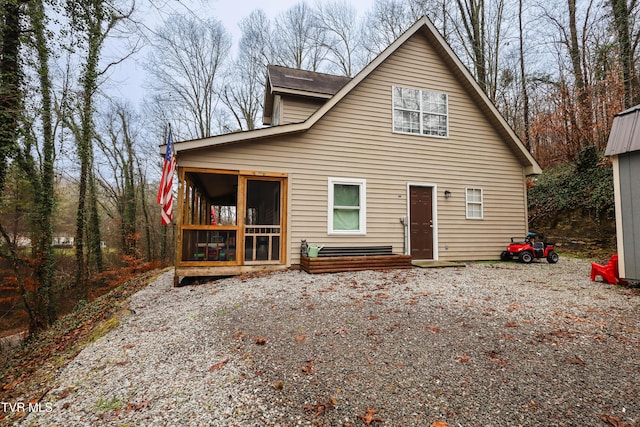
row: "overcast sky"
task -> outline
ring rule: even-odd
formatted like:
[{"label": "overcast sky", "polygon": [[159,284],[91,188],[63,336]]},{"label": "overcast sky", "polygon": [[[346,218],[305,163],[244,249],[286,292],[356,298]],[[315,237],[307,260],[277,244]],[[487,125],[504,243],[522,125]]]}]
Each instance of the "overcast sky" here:
[{"label": "overcast sky", "polygon": [[[226,29],[232,34],[234,48],[238,43],[241,35],[238,23],[256,9],[262,9],[271,20],[303,0],[165,0],[163,4],[158,1],[153,2],[156,7],[161,7],[161,11],[151,8],[141,12],[149,28],[154,29],[163,22],[163,17],[173,14],[192,14],[204,19],[212,17],[221,21]],[[142,85],[145,79],[142,65],[147,56],[144,49],[133,58],[118,66],[110,76],[111,81],[107,83],[106,91],[119,98],[130,100],[134,104],[138,104],[142,99],[144,92]],[[357,10],[358,18],[362,17],[364,13],[372,8],[375,0],[345,0]],[[318,0],[305,1],[310,6],[314,6]]]}]

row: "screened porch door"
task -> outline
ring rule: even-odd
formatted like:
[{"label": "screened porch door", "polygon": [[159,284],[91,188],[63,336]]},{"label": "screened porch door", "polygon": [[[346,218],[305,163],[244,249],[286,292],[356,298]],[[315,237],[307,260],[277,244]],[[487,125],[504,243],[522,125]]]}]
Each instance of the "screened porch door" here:
[{"label": "screened porch door", "polygon": [[282,258],[283,230],[283,187],[284,180],[280,179],[256,178],[247,178],[245,182],[245,192],[244,243],[244,264],[255,263],[259,264],[270,263],[280,263]]}]

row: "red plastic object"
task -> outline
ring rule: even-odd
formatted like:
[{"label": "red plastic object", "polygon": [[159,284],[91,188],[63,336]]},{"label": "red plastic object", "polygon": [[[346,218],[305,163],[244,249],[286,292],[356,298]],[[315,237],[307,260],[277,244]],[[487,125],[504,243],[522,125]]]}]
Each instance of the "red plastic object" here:
[{"label": "red plastic object", "polygon": [[614,254],[609,262],[605,265],[601,265],[596,263],[592,263],[591,276],[591,281],[595,281],[596,277],[600,276],[605,283],[612,284],[624,284],[627,282],[620,279],[619,275],[618,264],[618,255]]}]

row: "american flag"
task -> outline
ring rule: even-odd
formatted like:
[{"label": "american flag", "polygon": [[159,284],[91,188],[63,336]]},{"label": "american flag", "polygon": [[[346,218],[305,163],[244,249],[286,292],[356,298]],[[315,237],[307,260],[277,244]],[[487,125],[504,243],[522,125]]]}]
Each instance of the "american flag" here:
[{"label": "american flag", "polygon": [[171,136],[171,128],[169,127],[167,140],[166,151],[163,164],[162,175],[159,186],[157,202],[161,205],[162,209],[161,216],[162,224],[166,226],[172,222],[173,186],[173,177],[176,165]]}]

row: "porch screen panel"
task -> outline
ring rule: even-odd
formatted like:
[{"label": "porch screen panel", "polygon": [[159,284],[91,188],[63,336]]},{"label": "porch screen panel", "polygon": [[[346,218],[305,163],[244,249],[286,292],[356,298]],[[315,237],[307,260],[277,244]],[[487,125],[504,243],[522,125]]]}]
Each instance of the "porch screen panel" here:
[{"label": "porch screen panel", "polygon": [[280,237],[282,232],[281,227],[282,220],[281,215],[281,192],[282,180],[248,179],[246,185],[246,196],[244,240],[244,261],[251,262],[277,262],[280,258]]},{"label": "porch screen panel", "polygon": [[215,261],[220,262],[236,260],[236,230],[222,230],[218,231],[210,230],[183,230],[182,261],[195,261],[208,262]]}]

